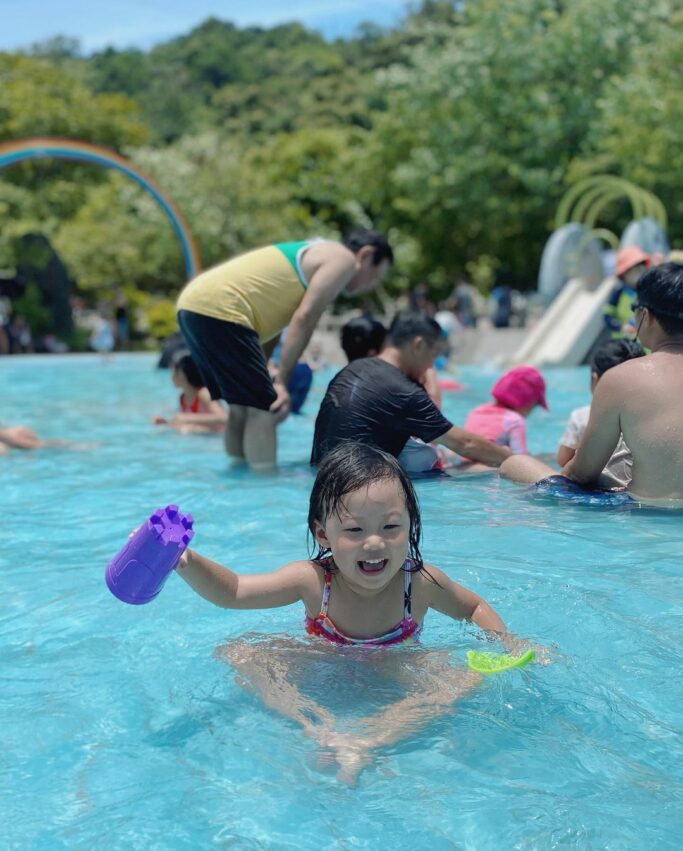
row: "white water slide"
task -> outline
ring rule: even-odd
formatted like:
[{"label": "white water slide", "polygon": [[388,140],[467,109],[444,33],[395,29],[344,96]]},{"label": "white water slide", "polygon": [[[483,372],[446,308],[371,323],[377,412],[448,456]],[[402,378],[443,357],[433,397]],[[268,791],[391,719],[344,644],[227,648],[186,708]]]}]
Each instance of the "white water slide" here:
[{"label": "white water slide", "polygon": [[603,327],[603,308],[613,285],[613,278],[603,278],[600,243],[586,227],[577,223],[568,223],[554,232],[545,247],[539,272],[538,293],[548,306],[538,323],[532,327],[513,357],[513,362],[537,365],[576,366],[583,362],[596,341]]},{"label": "white water slide", "polygon": [[[528,363],[533,365],[576,366],[584,363],[603,330],[603,309],[616,282],[613,277],[604,277],[600,244],[594,231],[579,223],[571,222],[557,229],[549,239],[543,253],[539,274],[538,293],[548,306],[540,321],[532,328],[509,362],[516,363]],[[630,223],[622,236],[620,246],[637,245],[648,253],[667,253],[669,249],[665,233],[655,220],[645,218]]]},{"label": "white water slide", "polygon": [[604,279],[597,287],[580,278],[574,278],[567,282],[548,308],[540,320],[530,331],[524,342],[514,355],[514,362],[536,365],[574,366],[582,364],[601,333],[603,326],[603,308],[615,283],[614,278],[610,277]]}]

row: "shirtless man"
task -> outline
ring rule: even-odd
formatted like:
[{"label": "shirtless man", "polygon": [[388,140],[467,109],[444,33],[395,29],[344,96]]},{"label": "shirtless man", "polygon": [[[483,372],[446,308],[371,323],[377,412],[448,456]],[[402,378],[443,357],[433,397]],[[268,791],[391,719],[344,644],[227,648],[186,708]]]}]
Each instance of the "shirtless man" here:
[{"label": "shirtless man", "polygon": [[[683,264],[668,263],[648,270],[638,282],[637,300],[634,306],[638,335],[643,345],[652,350],[650,355],[630,360],[606,372],[595,389],[588,425],[574,457],[562,470],[564,475],[582,484],[594,485],[622,435],[631,452],[633,460],[632,477],[629,492],[637,499],[655,504],[659,501],[683,500]],[[500,473],[519,480],[512,465],[524,463],[522,457],[506,461]]]},{"label": "shirtless man", "polygon": [[[271,470],[276,461],[276,427],[289,413],[291,401],[287,388],[288,381],[324,310],[343,292],[354,295],[369,292],[379,284],[393,262],[393,252],[386,239],[374,231],[359,229],[350,233],[343,242],[316,240],[275,244],[247,253],[206,271],[190,282],[181,293],[177,304],[179,325],[213,399],[223,398],[231,407],[226,429],[226,450],[231,457],[245,459],[252,469]],[[289,329],[281,352],[278,374],[272,380],[267,368],[267,361],[285,325]]]}]

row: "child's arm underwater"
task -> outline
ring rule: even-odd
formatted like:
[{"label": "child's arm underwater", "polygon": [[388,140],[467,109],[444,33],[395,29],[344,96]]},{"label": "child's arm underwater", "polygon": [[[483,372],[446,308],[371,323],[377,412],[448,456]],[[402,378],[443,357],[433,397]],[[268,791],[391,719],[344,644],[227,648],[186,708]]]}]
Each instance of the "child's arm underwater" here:
[{"label": "child's arm underwater", "polygon": [[181,557],[177,570],[178,575],[198,594],[219,607],[233,609],[264,609],[285,606],[305,599],[309,590],[314,594],[315,574],[309,561],[292,562],[271,573],[248,575],[241,575],[189,549]]},{"label": "child's arm underwater", "polygon": [[48,439],[42,439],[38,435],[28,428],[24,426],[13,426],[0,429],[0,444],[8,448],[13,448],[27,450],[55,446],[68,446],[67,442],[62,440]]},{"label": "child's arm underwater", "polygon": [[224,426],[228,419],[228,415],[226,411],[219,406],[219,410],[213,410],[209,412],[187,413],[182,412],[174,415],[164,423],[172,427],[195,426],[199,426],[214,427],[219,425]]},{"label": "child's arm underwater", "polygon": [[186,412],[179,412],[169,418],[164,416],[157,416],[152,418],[152,423],[156,425],[166,425],[178,429],[189,426],[212,428],[225,425],[229,416],[228,411],[216,401],[211,400],[207,403],[201,404],[198,412],[194,413]]}]

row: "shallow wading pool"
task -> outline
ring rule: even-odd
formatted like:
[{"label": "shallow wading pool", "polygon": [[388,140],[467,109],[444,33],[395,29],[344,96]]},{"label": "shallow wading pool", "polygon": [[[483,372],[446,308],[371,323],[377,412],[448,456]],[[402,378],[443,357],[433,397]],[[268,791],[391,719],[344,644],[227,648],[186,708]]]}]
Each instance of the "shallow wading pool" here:
[{"label": "shallow wading pool", "polygon": [[[103,567],[133,527],[157,506],[173,501],[195,516],[196,548],[244,572],[273,568],[306,553],[305,519],[312,474],[307,464],[315,412],[330,372],[319,373],[302,417],[291,417],[281,428],[281,472],[260,478],[227,467],[220,438],[179,436],[148,425],[151,415],[175,409],[176,397],[167,373],[154,371],[154,358],[130,355],[104,362],[95,357],[0,359],[1,420],[86,444],[77,451],[49,450],[0,456],[2,535],[0,624],[0,846],[9,848],[162,849],[206,848],[273,849],[678,849],[683,835],[681,725],[683,649],[683,518],[680,513],[598,510],[534,501],[496,477],[418,481],[425,531],[424,556],[491,601],[512,630],[553,648],[554,664],[490,677],[452,713],[378,755],[351,788],[317,765],[314,746],[293,723],[278,716],[237,685],[232,671],[213,655],[217,645],[246,633],[302,634],[303,610],[292,607],[266,612],[225,612],[204,603],[173,575],[158,599],[146,607],[125,606],[110,595],[103,581]],[[531,452],[553,452],[570,409],[587,401],[587,370],[548,371],[550,414],[536,413],[529,420]],[[423,630],[422,647],[451,651],[454,666],[462,663],[468,648],[486,649],[475,630],[430,614]],[[463,368],[464,392],[444,395],[444,412],[460,424],[470,407],[486,400],[496,372]],[[331,696],[355,714],[373,701],[371,683],[320,671]]]}]

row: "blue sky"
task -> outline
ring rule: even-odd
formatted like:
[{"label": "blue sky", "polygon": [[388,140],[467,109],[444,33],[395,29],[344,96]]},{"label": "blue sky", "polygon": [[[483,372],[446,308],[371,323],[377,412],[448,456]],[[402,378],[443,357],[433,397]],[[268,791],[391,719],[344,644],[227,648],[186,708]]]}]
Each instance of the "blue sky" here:
[{"label": "blue sky", "polygon": [[2,23],[0,30],[0,50],[14,50],[56,35],[63,35],[78,38],[84,51],[89,52],[111,45],[120,48],[130,46],[145,48],[186,32],[211,15],[240,26],[255,25],[265,27],[288,21],[297,20],[329,37],[350,35],[359,22],[368,21],[384,26],[396,24],[407,9],[407,0],[272,0],[139,0],[21,0],[0,0]]}]

